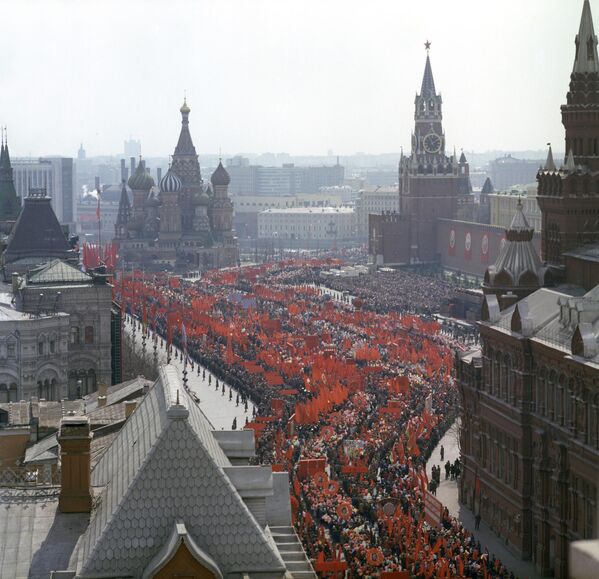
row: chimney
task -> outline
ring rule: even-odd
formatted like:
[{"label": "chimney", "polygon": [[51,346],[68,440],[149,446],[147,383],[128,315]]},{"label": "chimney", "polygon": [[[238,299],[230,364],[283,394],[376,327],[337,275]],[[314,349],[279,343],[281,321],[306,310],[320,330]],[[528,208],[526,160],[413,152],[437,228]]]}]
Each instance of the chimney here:
[{"label": "chimney", "polygon": [[121,159],[120,163],[121,171],[121,181],[122,181],[126,180],[126,163],[125,159]]},{"label": "chimney", "polygon": [[100,383],[98,386],[98,396],[102,396],[107,397],[107,390],[108,388],[107,384],[103,383]]},{"label": "chimney", "polygon": [[12,291],[14,295],[18,290],[19,281],[19,277],[18,273],[14,272],[12,274]]},{"label": "chimney", "polygon": [[136,162],[135,157],[130,157],[130,166],[131,172],[130,170],[132,177],[135,173],[136,167]]},{"label": "chimney", "polygon": [[100,180],[99,176],[96,176],[95,179],[95,190],[99,192],[100,190]]},{"label": "chimney", "polygon": [[90,485],[90,450],[91,436],[89,419],[85,416],[77,416],[71,413],[61,420],[58,436],[58,440],[60,448],[61,472],[61,488],[59,498],[59,510],[64,513],[82,513],[91,511],[92,501]]},{"label": "chimney", "polygon": [[106,396],[98,396],[97,400],[98,406],[98,408],[106,406],[107,400]]},{"label": "chimney", "polygon": [[158,166],[156,170],[157,174],[157,183],[159,186],[162,176],[162,168],[159,167]]},{"label": "chimney", "polygon": [[137,404],[138,403],[134,400],[127,400],[129,401],[125,401],[125,419],[129,418],[136,408]]}]

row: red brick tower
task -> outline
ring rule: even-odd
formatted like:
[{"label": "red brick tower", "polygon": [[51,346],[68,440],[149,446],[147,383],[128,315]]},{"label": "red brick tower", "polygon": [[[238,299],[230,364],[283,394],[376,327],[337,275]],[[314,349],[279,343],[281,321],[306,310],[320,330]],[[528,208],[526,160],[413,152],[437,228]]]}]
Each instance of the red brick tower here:
[{"label": "red brick tower", "polygon": [[450,157],[445,154],[446,143],[442,123],[442,98],[436,91],[429,55],[430,43],[426,42],[425,46],[427,50],[426,64],[420,93],[415,97],[415,126],[412,136],[412,148],[410,157],[402,156],[399,166],[399,187],[401,220],[409,224],[409,247],[402,248],[403,259],[404,263],[429,263],[438,261],[436,237],[437,218],[457,218],[462,205],[466,204],[470,196],[469,167],[463,152],[459,160],[455,153]]},{"label": "red brick tower", "polygon": [[560,267],[564,264],[563,253],[586,243],[599,240],[599,64],[596,38],[589,1],[585,0],[578,34],[575,41],[576,47],[575,57],[566,104],[561,107],[565,136],[566,158],[564,164],[558,171],[550,149],[545,167],[540,170],[538,176],[538,200],[542,213],[542,257],[550,265]]}]

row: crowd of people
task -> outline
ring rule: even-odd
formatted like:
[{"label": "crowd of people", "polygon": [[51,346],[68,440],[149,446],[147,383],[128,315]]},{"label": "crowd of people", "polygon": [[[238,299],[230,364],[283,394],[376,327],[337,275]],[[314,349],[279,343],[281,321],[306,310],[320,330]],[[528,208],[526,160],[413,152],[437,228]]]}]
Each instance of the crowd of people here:
[{"label": "crowd of people", "polygon": [[[239,392],[240,404],[249,398],[258,408],[257,417],[245,426],[256,431],[258,460],[290,473],[293,523],[319,576],[392,577],[403,571],[416,578],[449,577],[509,578],[514,576],[479,544],[475,537],[444,509],[436,511],[425,469],[426,460],[457,416],[458,391],[452,376],[453,352],[460,341],[429,316],[415,315],[413,307],[401,309],[399,300],[384,308],[388,285],[360,277],[373,297],[360,296],[377,307],[356,307],[352,300],[333,300],[313,285],[313,279],[326,264],[289,262],[211,273],[199,281],[187,282],[154,276],[146,281],[133,275],[123,277],[114,289],[128,311],[160,333],[167,342],[179,345],[189,357]],[[430,313],[441,295],[430,288]],[[452,476],[459,476],[459,462],[451,464]]]}]

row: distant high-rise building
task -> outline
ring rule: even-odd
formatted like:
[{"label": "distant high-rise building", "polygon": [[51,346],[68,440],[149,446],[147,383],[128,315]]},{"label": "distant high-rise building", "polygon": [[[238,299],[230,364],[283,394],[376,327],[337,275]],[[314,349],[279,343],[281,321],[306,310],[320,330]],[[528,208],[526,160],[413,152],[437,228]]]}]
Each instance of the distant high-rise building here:
[{"label": "distant high-rise building", "polygon": [[124,155],[126,158],[135,157],[139,157],[141,154],[141,141],[134,139],[130,138],[130,139],[124,141]]},{"label": "distant high-rise building", "polygon": [[245,195],[269,195],[273,194],[290,195],[301,193],[317,193],[321,187],[327,187],[343,185],[345,172],[343,166],[338,163],[332,166],[323,166],[301,167],[296,166],[292,163],[284,163],[281,167],[252,165],[248,165],[242,157],[236,162],[238,158],[228,159],[228,165],[227,169],[231,177],[231,183],[230,187],[231,193]]},{"label": "distant high-rise building", "polygon": [[27,197],[30,188],[44,188],[52,201],[52,206],[60,222],[64,224],[74,224],[75,188],[75,179],[73,158],[55,157],[41,157],[39,158],[15,158],[12,163],[14,176],[14,182],[17,194],[22,201]]},{"label": "distant high-rise building", "polygon": [[83,143],[81,143],[77,155],[77,160],[81,161],[86,159],[86,152],[84,148],[83,147]]}]

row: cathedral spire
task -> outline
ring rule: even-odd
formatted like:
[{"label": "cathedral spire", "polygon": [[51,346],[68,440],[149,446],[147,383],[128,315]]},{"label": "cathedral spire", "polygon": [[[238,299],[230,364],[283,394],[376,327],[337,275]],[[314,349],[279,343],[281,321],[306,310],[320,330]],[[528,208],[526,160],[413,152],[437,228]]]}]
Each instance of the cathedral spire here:
[{"label": "cathedral spire", "polygon": [[589,0],[584,0],[582,15],[578,34],[575,41],[576,45],[576,54],[573,69],[573,73],[599,73],[599,61],[597,49],[597,37],[594,32],[594,28],[591,10]]},{"label": "cathedral spire", "polygon": [[196,153],[190,133],[189,128],[189,120],[190,108],[187,103],[185,98],[180,110],[182,117],[182,126],[178,142],[173,156],[182,155],[196,155]]}]

